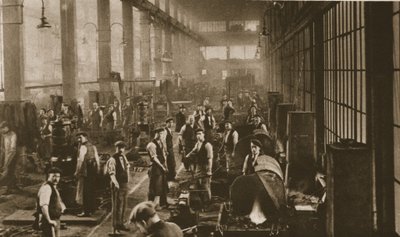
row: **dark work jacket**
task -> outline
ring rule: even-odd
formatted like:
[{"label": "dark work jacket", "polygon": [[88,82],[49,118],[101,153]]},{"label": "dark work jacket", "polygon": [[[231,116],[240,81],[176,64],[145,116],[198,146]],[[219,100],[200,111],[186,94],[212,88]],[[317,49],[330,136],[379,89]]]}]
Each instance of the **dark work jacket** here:
[{"label": "dark work jacket", "polygon": [[176,132],[180,132],[181,129],[183,125],[185,125],[186,120],[186,116],[182,112],[178,112],[176,115],[176,126],[175,130]]},{"label": "dark work jacket", "polygon": [[100,126],[101,118],[100,114],[100,110],[98,107],[98,109],[92,112],[91,117],[92,122],[93,126],[97,126],[96,127]]},{"label": "dark work jacket", "polygon": [[[156,146],[156,151],[157,157],[161,164],[164,164],[166,160],[165,156],[164,158],[164,153],[161,146],[160,146],[156,140],[153,140],[152,143],[154,143]],[[150,171],[152,175],[163,175],[164,173],[164,172],[160,166],[156,163],[153,160],[151,171]],[[150,158],[152,159],[150,155],[149,153]]]},{"label": "dark work jacket", "polygon": [[196,127],[197,126],[193,125],[193,129],[190,125],[191,124],[186,124],[185,130],[183,134],[182,133],[182,137],[185,143],[186,148],[192,150],[196,143],[196,136],[195,131]]},{"label": "dark work jacket", "polygon": [[253,161],[252,154],[247,155],[250,157],[247,160],[247,169],[245,171],[245,175],[249,175],[255,173],[255,169],[252,163]]},{"label": "dark work jacket", "polygon": [[[123,165],[122,165],[120,157],[122,156],[120,153],[116,153],[113,155],[113,159],[114,157],[116,163],[116,167],[115,176],[119,184],[128,182],[128,169],[127,171],[128,164],[124,161],[124,166]],[[123,156],[122,159],[123,160],[125,160]],[[123,167],[125,167],[125,169],[123,168]]]},{"label": "dark work jacket", "polygon": [[88,174],[91,175],[94,173],[96,173],[97,168],[97,164],[95,156],[94,146],[89,142],[84,143],[86,144],[81,144],[87,147],[87,151],[85,155],[83,163],[78,175],[80,175],[84,177],[88,176]]},{"label": "dark work jacket", "polygon": [[105,122],[108,123],[113,123],[114,121],[113,112],[114,114],[115,110],[112,111],[107,113],[104,117]]},{"label": "dark work jacket", "polygon": [[198,164],[205,165],[209,164],[208,163],[207,151],[205,147],[206,144],[210,142],[204,141],[200,149],[197,153],[197,160]]},{"label": "dark work jacket", "polygon": [[167,151],[169,151],[173,149],[173,138],[172,134],[168,128],[165,128],[166,134],[166,141]]},{"label": "dark work jacket", "polygon": [[[224,143],[225,149],[226,151],[231,153],[232,152],[233,152],[234,145],[233,142],[233,133],[236,131],[232,129],[229,133],[227,141]],[[224,138],[225,140],[225,137]]]},{"label": "dark work jacket", "polygon": [[224,111],[224,116],[225,120],[230,120],[233,115],[234,112],[235,114],[235,109],[234,109],[231,107],[227,106],[225,107],[223,113]]},{"label": "dark work jacket", "polygon": [[[51,193],[50,200],[48,208],[50,219],[55,220],[56,220],[60,219],[62,212],[61,201],[52,183],[48,182],[47,182],[43,185],[49,185],[51,189],[52,192]],[[40,203],[39,198],[38,196],[37,198],[37,213],[42,213],[41,208],[39,204]],[[45,220],[47,218],[42,218],[43,221],[43,219]]]},{"label": "dark work jacket", "polygon": [[[204,128],[205,130],[209,130],[213,129],[214,121],[212,120],[213,116],[211,115],[207,115],[206,113],[205,118],[203,124],[204,124]],[[210,124],[211,122],[211,126]]]}]

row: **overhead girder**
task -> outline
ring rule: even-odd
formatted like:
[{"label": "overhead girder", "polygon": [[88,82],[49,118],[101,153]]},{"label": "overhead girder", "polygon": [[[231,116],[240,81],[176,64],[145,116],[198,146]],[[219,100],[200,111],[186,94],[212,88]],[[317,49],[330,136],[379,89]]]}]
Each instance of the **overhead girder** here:
[{"label": "overhead girder", "polygon": [[193,39],[199,42],[203,42],[205,40],[176,19],[172,17],[168,14],[147,0],[132,0],[132,5],[140,10],[147,11],[149,12],[150,16],[154,17],[155,21],[160,24],[163,24],[168,25],[174,29],[178,30],[187,35]]}]

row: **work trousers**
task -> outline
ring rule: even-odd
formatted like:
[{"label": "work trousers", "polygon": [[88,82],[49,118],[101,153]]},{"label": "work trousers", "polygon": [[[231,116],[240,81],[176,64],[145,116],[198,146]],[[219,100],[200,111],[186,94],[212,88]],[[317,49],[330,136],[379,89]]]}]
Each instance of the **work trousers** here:
[{"label": "work trousers", "polygon": [[85,214],[90,214],[94,213],[97,207],[96,206],[96,197],[97,187],[98,177],[96,169],[96,167],[90,167],[89,169],[88,167],[88,172],[86,177],[84,177],[83,190],[83,210]]},{"label": "work trousers", "polygon": [[4,167],[4,170],[0,178],[0,186],[7,186],[8,189],[12,189],[17,187],[17,175],[16,177],[18,161],[19,157],[17,155],[9,162],[8,166]]},{"label": "work trousers", "polygon": [[167,162],[168,171],[167,176],[167,181],[173,181],[175,180],[176,172],[176,163],[173,148],[170,148],[168,149]]},{"label": "work trousers", "polygon": [[42,237],[59,237],[60,235],[60,220],[54,220],[57,222],[57,226],[55,228],[54,226],[49,224],[48,222],[44,220],[42,223],[40,229],[41,227],[42,233]]},{"label": "work trousers", "polygon": [[119,229],[120,227],[124,225],[124,214],[126,209],[126,205],[128,192],[128,184],[126,183],[119,183],[119,189],[116,188],[114,184],[111,183],[111,188],[112,208],[112,224],[115,229]]}]

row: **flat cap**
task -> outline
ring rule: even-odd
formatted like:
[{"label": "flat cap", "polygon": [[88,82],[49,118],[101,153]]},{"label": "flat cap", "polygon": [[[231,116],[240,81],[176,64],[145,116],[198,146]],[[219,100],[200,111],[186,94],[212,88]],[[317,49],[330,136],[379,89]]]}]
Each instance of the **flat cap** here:
[{"label": "flat cap", "polygon": [[170,121],[174,121],[174,119],[170,117],[166,119],[165,122],[165,123],[169,123]]},{"label": "flat cap", "polygon": [[262,147],[261,142],[257,139],[252,139],[250,142],[257,146],[261,148]]},{"label": "flat cap", "polygon": [[155,205],[150,201],[146,201],[136,205],[133,209],[131,213],[130,220],[131,222],[135,222],[146,221],[150,218],[154,216],[156,214]]},{"label": "flat cap", "polygon": [[233,122],[231,120],[227,119],[228,120],[224,120],[223,123],[226,124],[228,123],[233,124]]},{"label": "flat cap", "polygon": [[166,130],[162,127],[156,127],[156,129],[155,127],[153,131],[156,133]]},{"label": "flat cap", "polygon": [[114,146],[115,144],[115,147],[126,147],[126,143],[124,141],[118,140],[120,141],[115,142]]},{"label": "flat cap", "polygon": [[204,129],[200,128],[197,128],[195,131],[196,133],[201,132],[205,133],[204,132]]},{"label": "flat cap", "polygon": [[77,136],[81,136],[81,135],[85,137],[88,137],[88,134],[85,132],[79,132],[75,135]]}]

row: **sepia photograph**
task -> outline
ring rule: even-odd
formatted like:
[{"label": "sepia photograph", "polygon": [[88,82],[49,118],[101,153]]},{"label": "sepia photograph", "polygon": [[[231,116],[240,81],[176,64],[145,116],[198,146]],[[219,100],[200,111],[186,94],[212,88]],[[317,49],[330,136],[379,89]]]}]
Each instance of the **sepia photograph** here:
[{"label": "sepia photograph", "polygon": [[0,0],[0,237],[123,237],[400,237],[400,2],[394,1],[178,0]]}]

